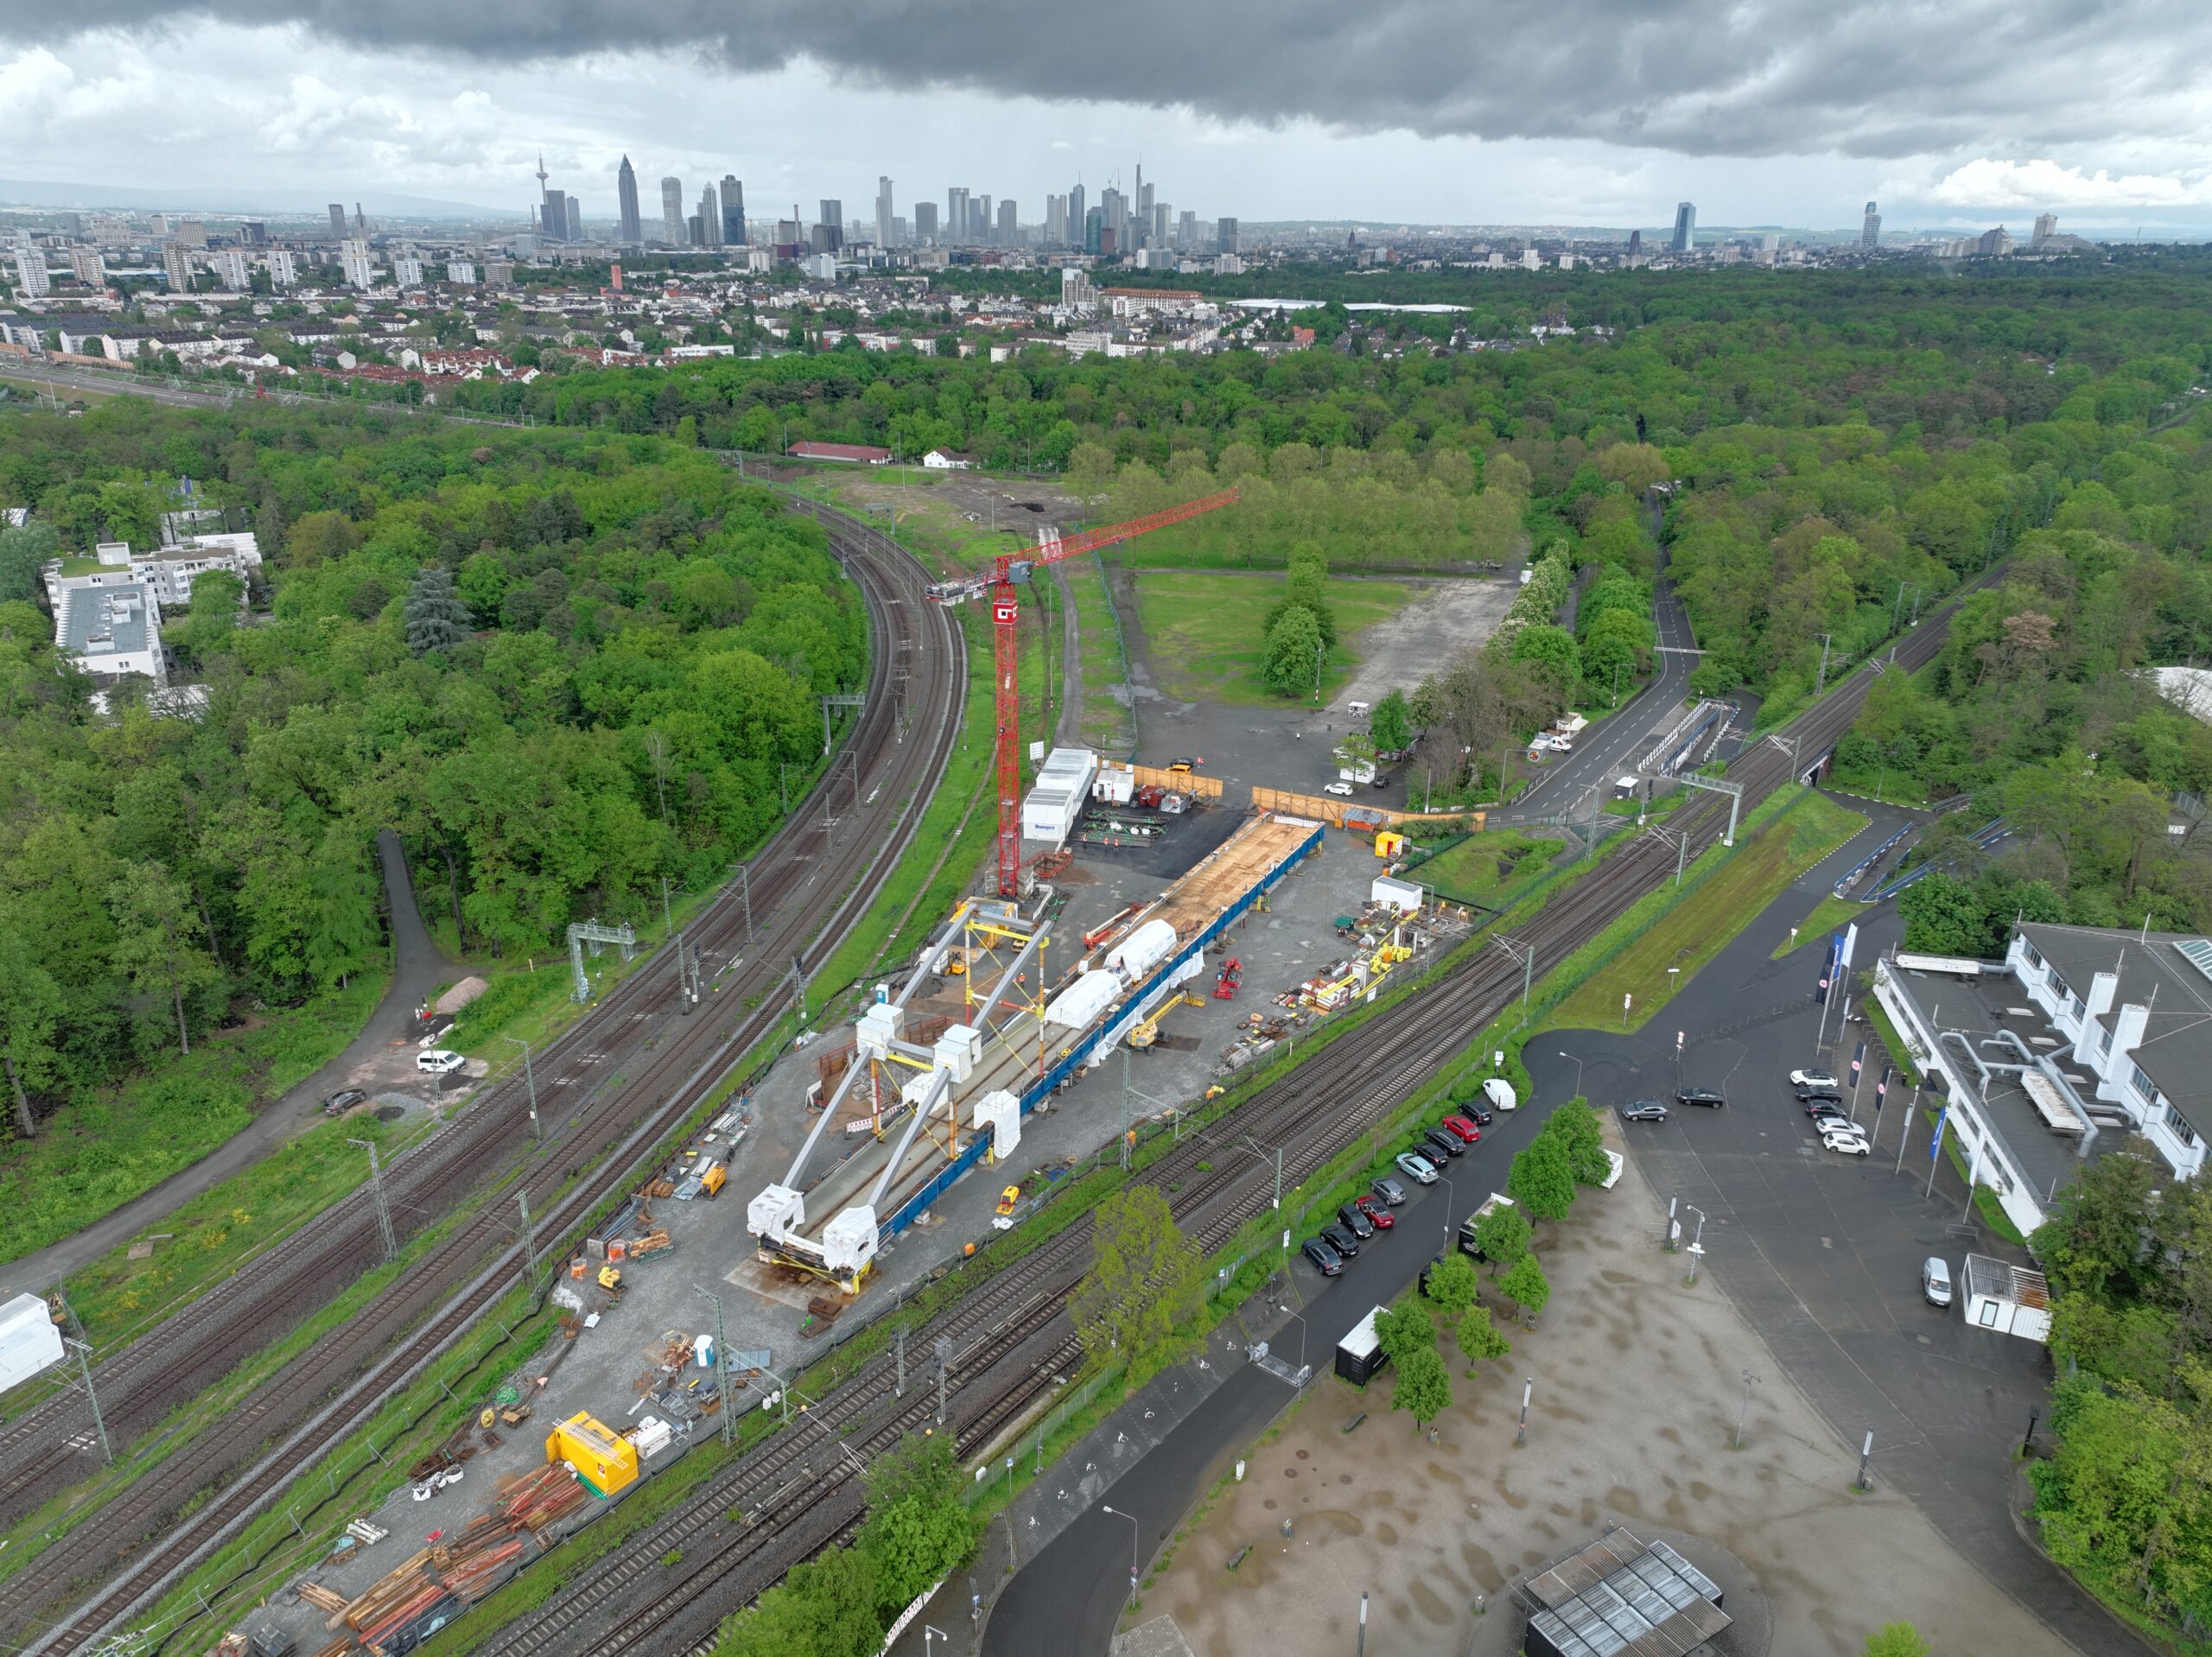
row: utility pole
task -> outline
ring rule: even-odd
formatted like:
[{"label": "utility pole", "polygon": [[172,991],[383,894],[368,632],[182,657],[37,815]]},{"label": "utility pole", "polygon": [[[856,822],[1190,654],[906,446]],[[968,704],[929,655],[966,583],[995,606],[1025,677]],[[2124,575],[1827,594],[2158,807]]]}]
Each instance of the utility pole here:
[{"label": "utility pole", "polygon": [[395,1259],[397,1253],[396,1235],[382,1184],[377,1146],[372,1141],[349,1139],[349,1144],[366,1149],[369,1154],[372,1197],[378,1219],[385,1257],[388,1260]]},{"label": "utility pole", "polygon": [[795,986],[798,1020],[802,1026],[805,1024],[807,1017],[805,994],[805,976],[801,957],[795,954],[792,959],[792,976]]},{"label": "utility pole", "polygon": [[1125,1173],[1129,1170],[1132,1151],[1131,1144],[1133,1101],[1130,1090],[1128,1048],[1125,1038],[1121,1045],[1121,1067],[1122,1118],[1119,1159],[1121,1170]]},{"label": "utility pole", "polygon": [[526,1276],[525,1287],[534,1279],[536,1267],[533,1227],[525,1190],[518,1192],[521,1236],[525,1253]]},{"label": "utility pole", "polygon": [[530,1045],[524,1039],[503,1035],[502,1039],[518,1046],[523,1050],[529,1111],[534,1138],[542,1143],[542,1129],[534,1089],[534,1077]]},{"label": "utility pole", "polygon": [[903,1322],[894,1332],[895,1374],[894,1384],[894,1399],[903,1398],[906,1382],[906,1353],[908,1329]]},{"label": "utility pole", "polygon": [[736,1430],[736,1413],[732,1401],[729,1381],[729,1362],[725,1336],[722,1301],[720,1296],[694,1284],[695,1292],[704,1295],[713,1304],[715,1317],[715,1354],[721,1434],[726,1448],[734,1443]]},{"label": "utility pole", "polygon": [[664,894],[664,942],[673,937],[672,917],[670,893],[670,880],[664,874],[661,879]]},{"label": "utility pole", "polygon": [[92,1413],[98,1438],[105,1462],[112,1467],[115,1460],[93,1384],[89,1361],[91,1347],[83,1342],[69,1339],[66,1343],[76,1351],[79,1360],[81,1375]]},{"label": "utility pole", "polygon": [[953,1343],[950,1337],[941,1336],[937,1341],[934,1348],[938,1371],[938,1395],[937,1424],[942,1426],[946,1418],[948,1368],[953,1354]]},{"label": "utility pole", "polygon": [[1832,635],[1823,634],[1823,651],[1816,681],[1815,699],[1824,693],[1825,676],[1828,663]]},{"label": "utility pole", "polygon": [[753,925],[750,905],[749,886],[749,863],[740,863],[730,866],[738,873],[746,922],[746,937],[748,945],[753,937]]},{"label": "utility pole", "polygon": [[1738,1450],[1742,1448],[1745,1430],[1752,1387],[1760,1378],[1747,1369],[1742,1372],[1745,1387],[1742,1406],[1739,1410],[1739,1419],[1732,1447]]}]

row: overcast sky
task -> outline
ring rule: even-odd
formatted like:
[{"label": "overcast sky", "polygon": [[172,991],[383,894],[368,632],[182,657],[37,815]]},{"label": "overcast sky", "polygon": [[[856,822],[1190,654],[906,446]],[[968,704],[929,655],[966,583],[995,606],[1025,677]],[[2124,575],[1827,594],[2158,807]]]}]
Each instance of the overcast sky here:
[{"label": "overcast sky", "polygon": [[661,177],[741,176],[755,216],[842,198],[849,221],[871,219],[877,175],[893,175],[899,213],[956,183],[1018,200],[1024,222],[1040,220],[1046,192],[1132,180],[1140,159],[1164,200],[1213,219],[1659,225],[1688,198],[1706,224],[1854,226],[1865,199],[1879,198],[1890,228],[2026,222],[2048,208],[2069,228],[2212,231],[2212,25],[2203,0],[1131,0],[1078,9],[1020,0],[246,0],[194,7],[156,0],[0,0],[0,176],[316,202],[384,190],[520,212],[536,195],[536,155],[597,220],[614,213],[613,167],[628,153],[650,217]]}]

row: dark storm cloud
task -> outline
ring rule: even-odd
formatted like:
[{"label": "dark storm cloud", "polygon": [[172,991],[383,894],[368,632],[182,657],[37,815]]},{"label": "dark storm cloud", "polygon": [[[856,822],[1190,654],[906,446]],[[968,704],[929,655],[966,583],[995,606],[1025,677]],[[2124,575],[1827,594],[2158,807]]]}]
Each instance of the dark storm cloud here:
[{"label": "dark storm cloud", "polygon": [[294,23],[360,47],[512,64],[608,51],[685,52],[751,73],[809,58],[861,85],[1133,103],[1269,124],[1307,117],[1350,132],[1407,129],[1426,136],[1576,138],[1698,155],[1759,156],[1828,150],[1882,157],[2020,142],[2056,143],[2202,134],[2202,107],[2189,92],[2212,68],[2205,0],[1920,0],[1858,4],[1833,0],[1129,0],[1083,10],[1006,0],[228,0],[198,6],[161,0],[77,0],[59,16],[49,0],[0,0],[0,31],[29,42],[99,29],[181,29],[202,18],[243,24]]}]

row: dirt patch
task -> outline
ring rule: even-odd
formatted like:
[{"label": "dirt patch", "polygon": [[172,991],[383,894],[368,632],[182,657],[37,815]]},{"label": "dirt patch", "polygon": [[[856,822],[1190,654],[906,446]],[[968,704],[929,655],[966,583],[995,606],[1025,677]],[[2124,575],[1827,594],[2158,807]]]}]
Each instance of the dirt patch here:
[{"label": "dirt patch", "polygon": [[1351,642],[1361,662],[1350,681],[1330,703],[1330,712],[1344,718],[1353,700],[1372,703],[1394,689],[1409,690],[1459,650],[1484,644],[1494,632],[1519,591],[1516,583],[1496,579],[1404,580],[1415,595],[1403,608],[1359,632]]}]

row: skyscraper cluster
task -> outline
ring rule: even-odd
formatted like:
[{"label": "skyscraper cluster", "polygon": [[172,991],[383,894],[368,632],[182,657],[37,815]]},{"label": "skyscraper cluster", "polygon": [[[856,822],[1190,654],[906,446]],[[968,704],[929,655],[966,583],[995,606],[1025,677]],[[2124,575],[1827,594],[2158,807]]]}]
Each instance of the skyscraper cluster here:
[{"label": "skyscraper cluster", "polygon": [[[620,159],[616,179],[617,206],[613,240],[622,246],[716,247],[743,244],[747,241],[741,185],[734,175],[726,175],[719,185],[704,184],[696,203],[687,207],[683,185],[677,176],[661,180],[661,212],[651,225],[643,218],[637,173],[627,155]],[[580,243],[586,239],[580,199],[550,186],[542,156],[537,172],[542,198],[533,215],[536,231],[543,240]],[[331,204],[334,235],[344,235],[345,219],[341,206]]]}]

